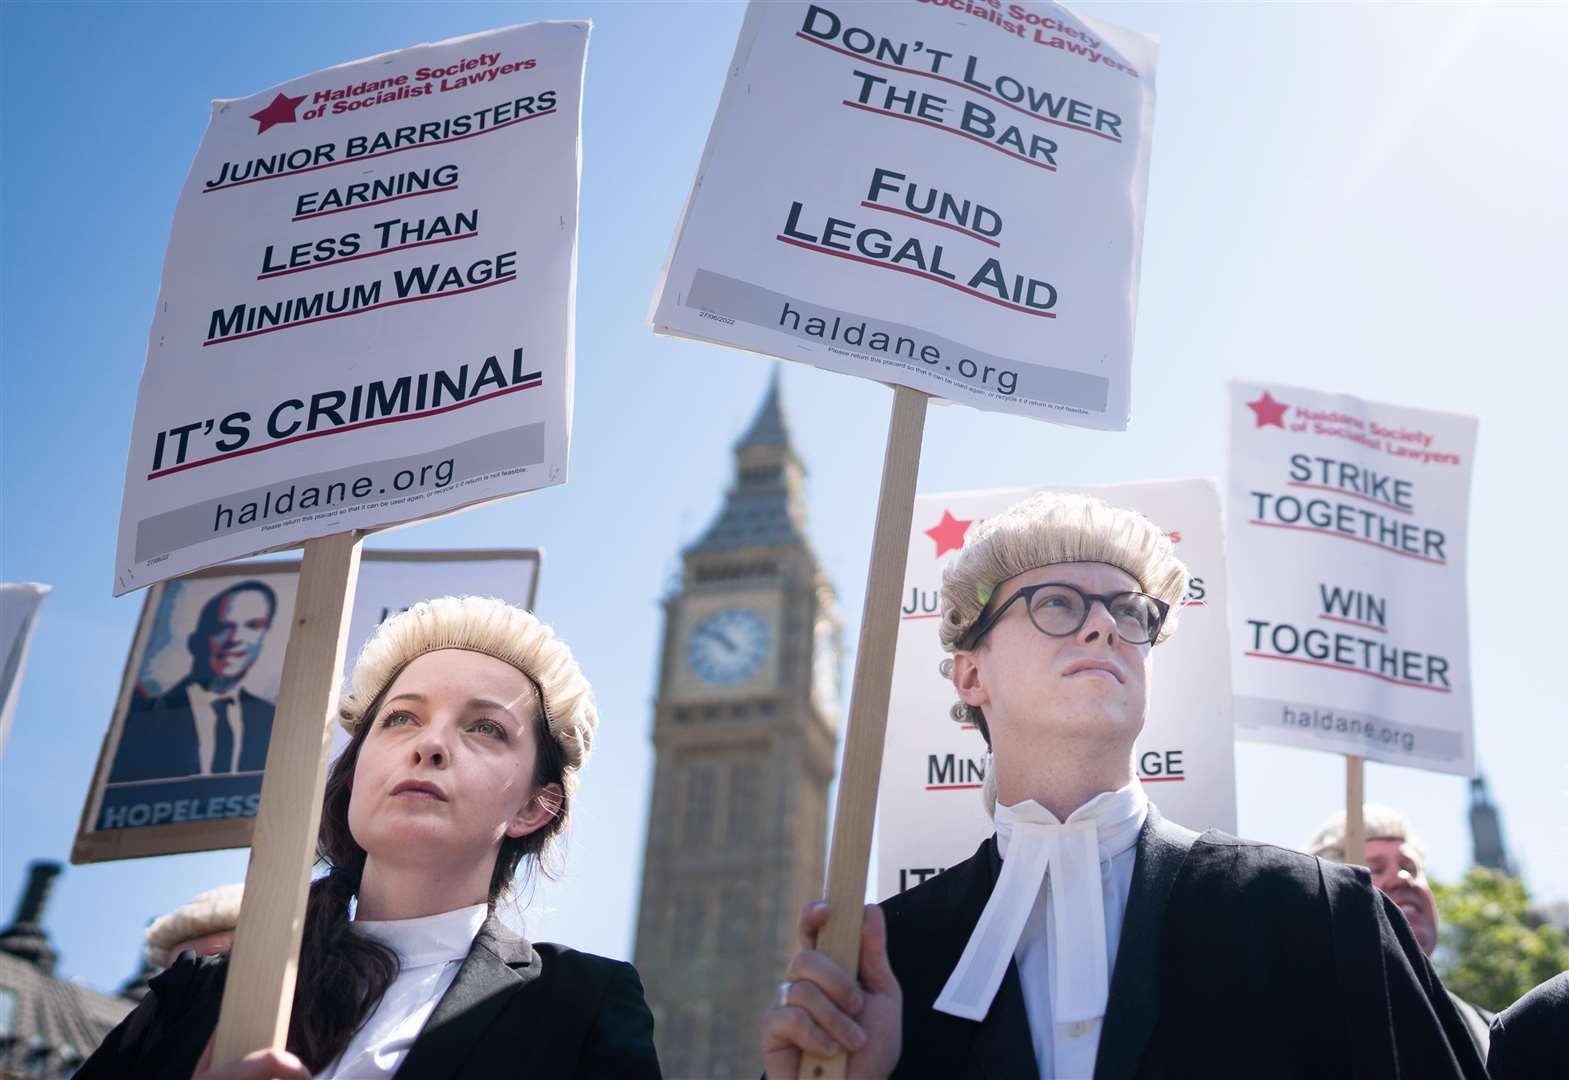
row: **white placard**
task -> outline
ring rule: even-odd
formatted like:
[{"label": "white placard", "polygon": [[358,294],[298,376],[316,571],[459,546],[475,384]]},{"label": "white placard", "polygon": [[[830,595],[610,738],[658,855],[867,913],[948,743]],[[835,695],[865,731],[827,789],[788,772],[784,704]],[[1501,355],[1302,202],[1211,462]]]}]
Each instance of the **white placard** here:
[{"label": "white placard", "polygon": [[495,596],[524,609],[532,609],[537,594],[540,557],[538,550],[500,549],[496,550],[366,551],[362,555],[345,656],[345,676],[353,667],[361,649],[382,622],[421,601],[443,596]]},{"label": "white placard", "polygon": [[1228,512],[1232,576],[1235,709],[1237,737],[1366,757],[1373,760],[1468,776],[1474,772],[1466,577],[1467,519],[1477,423],[1473,417],[1393,405],[1280,384],[1231,383],[1231,474]]},{"label": "white placard", "polygon": [[41,605],[52,586],[36,583],[0,584],[0,753],[4,750],[13,720],[17,696]]},{"label": "white placard", "polygon": [[[937,630],[942,569],[962,544],[969,527],[1032,494],[1022,489],[918,496],[916,500],[879,797],[877,890],[880,897],[891,896],[970,856],[993,828],[980,797],[984,743],[978,730],[953,720],[949,711],[958,698],[938,668],[944,657]],[[1050,490],[1084,492],[1144,514],[1168,532],[1194,578],[1178,616],[1178,631],[1155,650],[1149,712],[1134,760],[1148,795],[1166,817],[1195,829],[1236,830],[1229,660],[1227,583],[1218,489],[1211,480],[1178,480]]]},{"label": "white placard", "polygon": [[1100,429],[1125,429],[1154,99],[1154,39],[1042,2],[970,3],[752,2],[748,8],[725,90],[650,313],[655,331],[720,343],[911,388],[976,407]]},{"label": "white placard", "polygon": [[217,103],[176,207],[127,461],[114,586],[116,595],[205,566],[335,533],[414,520],[566,480],[570,435],[581,90],[588,24],[548,21],[424,45],[317,72],[244,99]]},{"label": "white placard", "polygon": [[[249,843],[251,820],[258,810],[262,778],[298,584],[298,561],[264,561],[226,565],[155,585],[149,592],[126,666],[126,678],[85,807],[73,857],[76,862],[242,846]],[[381,621],[421,600],[443,595],[488,595],[531,608],[537,591],[540,557],[536,550],[366,551],[362,557],[345,661],[347,670]],[[231,726],[229,758],[222,767],[216,764],[218,719],[211,702],[220,695],[232,699],[223,719]],[[336,748],[348,740],[334,727]]]}]

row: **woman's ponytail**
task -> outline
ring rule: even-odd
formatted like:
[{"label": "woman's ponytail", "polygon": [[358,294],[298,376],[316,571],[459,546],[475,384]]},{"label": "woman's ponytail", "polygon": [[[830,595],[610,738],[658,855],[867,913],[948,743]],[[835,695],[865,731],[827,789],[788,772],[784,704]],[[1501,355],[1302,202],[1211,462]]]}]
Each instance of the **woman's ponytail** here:
[{"label": "woman's ponytail", "polygon": [[348,807],[354,769],[364,736],[361,732],[334,764],[326,784],[317,855],[331,870],[310,885],[287,1046],[313,1074],[321,1072],[344,1051],[355,1032],[364,1024],[400,971],[397,957],[388,947],[351,929],[350,904],[358,890],[366,856],[348,833]]}]

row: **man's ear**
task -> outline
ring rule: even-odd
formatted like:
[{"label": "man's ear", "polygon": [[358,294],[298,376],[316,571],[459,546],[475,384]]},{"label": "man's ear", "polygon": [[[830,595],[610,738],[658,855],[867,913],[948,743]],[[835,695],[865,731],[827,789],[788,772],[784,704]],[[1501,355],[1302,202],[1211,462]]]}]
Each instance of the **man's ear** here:
[{"label": "man's ear", "polygon": [[972,651],[960,651],[955,653],[953,662],[952,681],[959,698],[967,705],[982,708],[989,704],[989,696],[983,685],[980,668]]},{"label": "man's ear", "polygon": [[561,785],[553,783],[542,788],[521,807],[508,823],[506,833],[508,837],[516,839],[530,834],[546,826],[560,814],[564,800],[564,792]]}]

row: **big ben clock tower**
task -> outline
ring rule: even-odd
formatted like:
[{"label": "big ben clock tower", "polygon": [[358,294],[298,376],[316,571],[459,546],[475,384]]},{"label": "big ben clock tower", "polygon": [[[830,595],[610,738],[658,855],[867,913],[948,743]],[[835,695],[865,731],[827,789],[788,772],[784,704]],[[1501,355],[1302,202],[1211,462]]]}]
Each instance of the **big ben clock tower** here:
[{"label": "big ben clock tower", "polygon": [[841,629],[833,592],[805,536],[804,469],[790,442],[775,377],[750,427],[734,448],[735,476],[723,507],[701,538],[684,551],[680,587],[667,599],[654,730],[656,769],[646,847],[635,956],[656,1021],[656,1040],[665,1074],[676,1078],[757,1076],[762,1071],[757,1049],[757,1022],[794,949],[794,927],[801,905],[822,892],[828,788],[833,772],[838,720]]}]

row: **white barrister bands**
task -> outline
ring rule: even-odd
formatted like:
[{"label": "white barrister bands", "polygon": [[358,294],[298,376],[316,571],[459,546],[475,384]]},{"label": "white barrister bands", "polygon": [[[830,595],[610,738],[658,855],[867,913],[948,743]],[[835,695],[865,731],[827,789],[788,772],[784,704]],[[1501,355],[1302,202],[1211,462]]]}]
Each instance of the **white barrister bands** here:
[{"label": "white barrister bands", "polygon": [[1133,846],[1148,813],[1148,800],[1137,782],[1116,791],[1104,793],[1073,812],[1064,823],[1033,800],[997,806],[994,818],[1003,865],[997,884],[954,970],[934,1005],[937,1010],[977,1022],[986,1016],[1013,956],[1039,892],[1050,887],[1055,947],[1051,1011],[1054,1024],[1090,1021],[1105,1015],[1109,993],[1110,965],[1101,864]]}]

